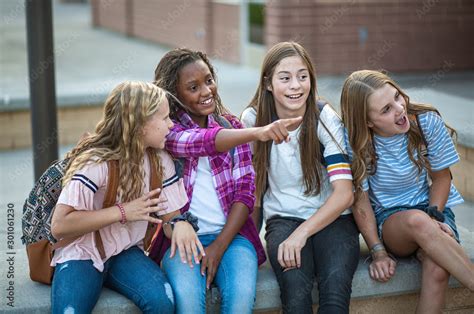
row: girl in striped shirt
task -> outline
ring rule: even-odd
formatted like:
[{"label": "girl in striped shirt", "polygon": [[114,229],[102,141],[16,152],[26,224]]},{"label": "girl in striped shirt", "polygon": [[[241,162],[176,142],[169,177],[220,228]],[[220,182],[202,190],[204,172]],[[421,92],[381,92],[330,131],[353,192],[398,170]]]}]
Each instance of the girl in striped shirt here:
[{"label": "girl in striped shirt", "polygon": [[455,131],[447,126],[432,106],[410,102],[409,98],[393,80],[381,72],[362,70],[353,73],[346,79],[341,96],[342,115],[347,131],[348,150],[351,157],[355,189],[354,215],[361,231],[371,251],[372,259],[369,269],[372,278],[383,282],[388,280],[395,274],[395,261],[388,256],[385,247],[396,256],[408,256],[415,253],[422,265],[422,284],[417,313],[441,313],[450,273],[469,289],[474,290],[474,270],[473,265],[459,243],[459,237],[451,208],[464,201],[452,183],[449,167],[458,162],[459,158],[450,135]]},{"label": "girl in striped shirt", "polygon": [[[85,137],[68,155],[70,163],[63,179],[63,187],[52,218],[51,232],[56,239],[76,238],[70,244],[55,250],[52,263],[55,268],[51,291],[52,303],[52,313],[64,313],[68,312],[91,313],[104,285],[130,298],[144,313],[174,313],[174,297],[168,280],[158,265],[144,254],[144,240],[148,224],[162,222],[157,217],[149,214],[158,214],[163,221],[167,221],[178,213],[180,208],[186,204],[187,198],[182,180],[175,180],[175,171],[172,159],[164,150],[165,138],[173,124],[169,117],[169,106],[165,91],[150,83],[126,81],[115,87],[105,102],[103,118],[98,124],[94,133]],[[190,223],[182,222],[171,231],[169,227],[165,227],[165,233],[177,247],[190,247],[198,240]],[[118,161],[117,194],[110,196],[106,191],[113,180],[109,175],[111,166]],[[151,190],[152,173],[157,173],[158,180],[162,180],[162,188]],[[104,207],[104,203],[117,205]]]},{"label": "girl in striped shirt", "polygon": [[343,128],[340,118],[329,104],[317,105],[316,83],[315,72],[307,51],[299,44],[292,42],[282,42],[272,47],[267,53],[263,62],[259,85],[250,106],[242,113],[242,120],[246,126],[264,126],[279,118],[303,117],[302,122],[289,129],[290,141],[280,145],[258,142],[254,143],[254,165],[256,169],[256,196],[262,200],[262,208],[266,221],[267,252],[280,287],[283,313],[312,313],[312,291],[314,280],[318,283],[320,313],[348,313],[352,280],[359,258],[358,231],[349,208],[353,199],[351,170],[344,151]]}]

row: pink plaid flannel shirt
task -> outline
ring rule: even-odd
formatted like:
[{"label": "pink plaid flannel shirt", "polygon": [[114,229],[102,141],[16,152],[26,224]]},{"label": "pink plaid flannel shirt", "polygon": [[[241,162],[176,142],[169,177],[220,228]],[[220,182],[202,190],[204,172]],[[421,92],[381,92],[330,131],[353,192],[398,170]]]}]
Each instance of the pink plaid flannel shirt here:
[{"label": "pink plaid flannel shirt", "polygon": [[[167,137],[166,150],[175,158],[185,158],[183,178],[189,201],[182,211],[187,211],[192,198],[193,188],[195,182],[199,157],[208,156],[212,173],[216,184],[215,189],[226,218],[235,202],[240,202],[249,208],[249,216],[239,233],[250,241],[256,249],[259,265],[265,261],[265,253],[257,231],[250,214],[253,210],[255,199],[254,193],[255,189],[255,174],[252,164],[252,157],[249,144],[240,145],[236,147],[232,157],[230,151],[221,153],[216,150],[215,141],[216,135],[223,128],[215,120],[212,115],[208,116],[208,128],[200,128],[185,111],[178,111],[178,121],[173,121],[174,125]],[[225,118],[231,123],[234,128],[242,128],[241,124],[237,118],[227,114]]]}]

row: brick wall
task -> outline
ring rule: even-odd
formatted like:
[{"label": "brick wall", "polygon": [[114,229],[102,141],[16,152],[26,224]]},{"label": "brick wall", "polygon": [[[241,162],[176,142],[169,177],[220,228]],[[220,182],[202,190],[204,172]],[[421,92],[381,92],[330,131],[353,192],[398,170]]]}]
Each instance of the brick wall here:
[{"label": "brick wall", "polygon": [[166,0],[92,0],[92,9],[93,25],[102,27],[169,46],[173,48],[178,47],[185,47],[202,51],[229,62],[238,63],[240,59],[240,10],[239,5],[222,3],[205,0],[178,0],[174,1]]},{"label": "brick wall", "polygon": [[239,5],[232,4],[214,3],[212,5],[212,23],[211,27],[213,38],[211,55],[216,58],[218,58],[229,62],[236,63],[240,63],[240,39],[242,35],[240,32],[240,9]]},{"label": "brick wall", "polygon": [[[87,131],[94,131],[97,124],[102,116],[103,108],[102,104],[97,106],[64,107],[58,109],[58,141],[59,145],[67,145],[76,143],[82,134]],[[0,138],[0,150],[10,150],[31,147],[32,143],[30,111],[13,111],[9,112],[0,112],[0,131],[2,135]],[[25,126],[19,129],[19,125]]]},{"label": "brick wall", "polygon": [[209,2],[205,0],[179,0],[175,1],[161,0],[141,0],[139,1],[132,1],[132,33],[134,36],[146,39],[173,47],[186,47],[201,50],[205,50],[212,45],[212,35],[210,31],[211,20]]},{"label": "brick wall", "polygon": [[461,162],[455,165],[451,168],[453,176],[454,183],[456,187],[463,197],[467,200],[474,201],[474,148],[471,148],[458,144],[457,147],[458,152],[461,159]]},{"label": "brick wall", "polygon": [[110,29],[125,34],[130,35],[131,29],[130,21],[129,17],[130,13],[131,0],[91,0],[92,14],[92,23],[94,26],[98,26]]},{"label": "brick wall", "polygon": [[321,73],[347,73],[361,68],[385,69],[396,72],[437,70],[449,63],[451,70],[474,68],[474,43],[471,38],[474,31],[474,2],[467,0],[386,0],[382,1],[364,0],[267,0],[265,39],[268,47],[279,41],[296,40],[302,43],[310,52],[316,65],[317,71]]}]

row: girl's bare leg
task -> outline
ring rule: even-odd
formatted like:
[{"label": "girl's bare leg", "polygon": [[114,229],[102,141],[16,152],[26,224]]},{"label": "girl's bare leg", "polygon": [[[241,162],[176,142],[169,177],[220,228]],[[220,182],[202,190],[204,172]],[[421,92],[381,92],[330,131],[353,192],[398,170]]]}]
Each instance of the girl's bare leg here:
[{"label": "girl's bare leg", "polygon": [[422,264],[422,281],[419,302],[417,306],[416,313],[421,314],[442,313],[445,303],[445,297],[450,274],[444,269],[438,265],[421,249],[418,249],[417,256]]},{"label": "girl's bare leg", "polygon": [[389,250],[396,255],[401,256],[406,256],[411,254],[419,247],[438,265],[447,271],[467,288],[474,292],[474,266],[460,245],[451,237],[439,228],[436,222],[431,219],[427,214],[419,210],[406,210],[392,215],[386,220],[383,226],[383,236],[384,242]]}]

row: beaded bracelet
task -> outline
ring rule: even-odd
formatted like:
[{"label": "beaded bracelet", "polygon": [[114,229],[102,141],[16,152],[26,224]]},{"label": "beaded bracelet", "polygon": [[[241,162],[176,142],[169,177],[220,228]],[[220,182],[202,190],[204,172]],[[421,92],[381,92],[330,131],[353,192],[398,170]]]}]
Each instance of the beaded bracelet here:
[{"label": "beaded bracelet", "polygon": [[383,244],[382,243],[378,243],[374,245],[373,245],[370,250],[370,254],[372,257],[373,260],[374,258],[375,253],[383,251],[387,252]]},{"label": "beaded bracelet", "polygon": [[127,222],[125,211],[125,210],[122,204],[121,203],[117,203],[115,204],[119,209],[121,214],[121,218],[120,223],[122,224],[126,224]]}]

